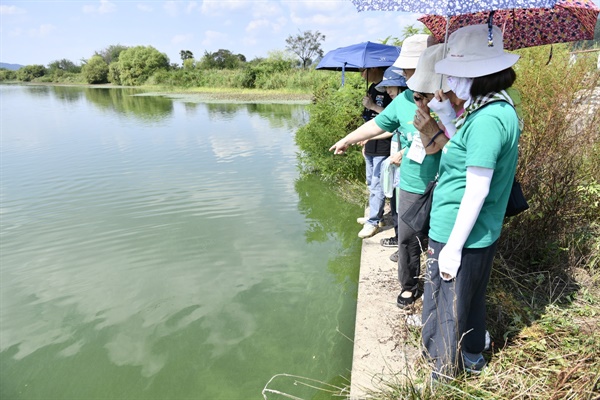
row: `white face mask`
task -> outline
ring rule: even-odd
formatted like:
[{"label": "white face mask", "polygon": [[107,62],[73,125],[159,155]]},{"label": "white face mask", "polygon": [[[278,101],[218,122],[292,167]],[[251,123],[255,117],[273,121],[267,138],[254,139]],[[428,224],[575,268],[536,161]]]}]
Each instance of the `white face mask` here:
[{"label": "white face mask", "polygon": [[465,101],[470,99],[470,90],[473,82],[473,78],[468,78],[448,76],[447,81],[449,87],[459,99],[465,100]]}]

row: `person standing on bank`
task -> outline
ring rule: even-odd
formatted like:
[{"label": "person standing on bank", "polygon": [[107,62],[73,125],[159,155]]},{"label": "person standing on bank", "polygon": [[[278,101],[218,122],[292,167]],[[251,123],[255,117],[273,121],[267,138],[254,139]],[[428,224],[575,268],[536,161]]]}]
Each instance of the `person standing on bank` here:
[{"label": "person standing on bank", "polygon": [[[434,93],[442,86],[441,91],[448,95],[452,94],[442,75],[436,73],[434,69],[435,63],[444,57],[444,44],[436,44],[426,48],[421,54],[415,70],[406,82],[412,94],[414,103],[416,107],[413,124],[416,129],[422,129],[422,122],[427,118],[436,138],[433,140],[420,134],[417,139],[413,139],[412,144],[402,159],[399,195],[400,202],[398,207],[399,223],[399,245],[398,276],[401,287],[401,291],[397,299],[397,305],[401,308],[406,308],[415,302],[420,296],[422,292],[421,261],[421,255],[427,247],[427,232],[414,231],[401,217],[423,194],[429,182],[434,180],[438,173],[441,154],[440,150],[448,140],[444,132],[444,127],[440,125],[431,117],[427,103],[434,98]],[[424,115],[420,118],[420,111],[424,110]]]},{"label": "person standing on bank", "polygon": [[[404,151],[398,152],[390,156],[391,162],[400,165],[400,174],[398,198],[398,214],[412,205],[414,201],[422,195],[427,185],[435,176],[439,162],[439,155],[428,155],[420,152],[423,147],[417,130],[414,125],[414,119],[417,108],[413,96],[413,91],[407,89],[393,100],[391,104],[373,120],[363,125],[340,140],[329,149],[336,154],[342,154],[350,144],[374,137],[382,133],[398,130],[405,136],[407,145]],[[398,268],[398,278],[401,283],[402,289],[397,298],[398,307],[405,308],[411,305],[421,295],[417,285],[408,287],[405,283],[406,271],[419,269],[422,242],[427,238],[426,234],[415,232],[399,219],[398,224],[398,240],[399,244],[397,256]],[[416,34],[404,40],[400,55],[393,65],[402,70],[407,79],[411,78],[415,72],[420,57],[427,47],[436,43],[433,37],[425,34]]]},{"label": "person standing on bank", "polygon": [[[369,190],[369,215],[367,219],[359,218],[357,221],[365,224],[358,234],[359,238],[367,238],[372,236],[379,232],[379,226],[383,219],[385,199],[380,179],[382,162],[389,156],[391,143],[391,132],[389,136],[367,141],[364,144],[363,153],[366,165],[366,179]],[[361,70],[361,76],[370,84],[367,95],[362,100],[363,106],[365,107],[362,115],[365,123],[376,117],[392,100],[385,90],[381,91],[375,87],[382,81],[384,68],[375,67]]]},{"label": "person standing on bank", "polygon": [[[485,296],[494,257],[517,164],[520,130],[518,116],[506,91],[517,78],[512,67],[520,56],[504,52],[502,32],[495,26],[490,30],[487,25],[475,25],[458,29],[448,38],[448,55],[435,65],[436,72],[447,75],[450,88],[457,93],[466,85],[470,85],[470,98],[467,102],[464,113],[456,120],[457,131],[443,149],[440,163],[438,184],[434,191],[430,223],[428,256],[422,317],[422,340],[427,355],[434,363],[433,379],[455,376],[460,370],[476,373],[484,367],[486,362],[482,354],[485,344]],[[488,42],[488,36],[492,37],[492,46]]]},{"label": "person standing on bank", "polygon": [[[392,100],[402,93],[407,89],[405,77],[402,75],[403,71],[397,67],[392,65],[385,70],[383,80],[377,85],[377,89],[385,90]],[[387,247],[398,248],[398,225],[397,202],[397,197],[396,190],[394,190],[390,202],[391,215],[394,223],[394,236],[380,240],[382,246]],[[391,143],[390,156],[402,151],[407,145],[406,136],[402,134],[399,130],[395,130],[391,138]],[[393,181],[397,182],[397,175]]]}]

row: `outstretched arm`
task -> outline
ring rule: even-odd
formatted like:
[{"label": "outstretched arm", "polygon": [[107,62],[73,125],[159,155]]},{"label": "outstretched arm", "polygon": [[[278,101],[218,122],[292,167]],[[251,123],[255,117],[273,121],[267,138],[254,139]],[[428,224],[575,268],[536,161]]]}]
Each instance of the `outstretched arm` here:
[{"label": "outstretched arm", "polygon": [[374,119],[367,122],[334,144],[329,150],[334,152],[334,154],[343,154],[347,149],[349,145],[370,139],[371,139],[385,132],[387,132],[382,129],[376,124]]}]

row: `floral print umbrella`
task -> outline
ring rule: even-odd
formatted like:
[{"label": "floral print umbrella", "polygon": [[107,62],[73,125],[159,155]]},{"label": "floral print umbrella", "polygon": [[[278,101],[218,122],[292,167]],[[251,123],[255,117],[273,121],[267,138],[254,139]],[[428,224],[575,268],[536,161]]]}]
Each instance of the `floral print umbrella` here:
[{"label": "floral print umbrella", "polygon": [[[553,8],[538,8],[499,10],[493,13],[492,23],[503,30],[504,48],[510,50],[547,44],[593,39],[595,27],[600,9],[590,0],[559,0]],[[443,42],[449,34],[464,26],[488,23],[490,12],[477,12],[448,18],[436,15],[426,15],[419,18],[430,30],[439,42]]]},{"label": "floral print umbrella", "polygon": [[452,16],[477,12],[507,9],[536,8],[550,8],[554,6],[557,0],[351,0],[359,12],[364,11],[393,11],[408,12],[446,16]]}]

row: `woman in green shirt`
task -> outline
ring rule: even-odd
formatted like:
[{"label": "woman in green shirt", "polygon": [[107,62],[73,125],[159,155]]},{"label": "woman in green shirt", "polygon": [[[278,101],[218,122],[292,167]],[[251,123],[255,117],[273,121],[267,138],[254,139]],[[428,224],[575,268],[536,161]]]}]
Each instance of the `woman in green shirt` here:
[{"label": "woman in green shirt", "polygon": [[[428,259],[423,300],[423,344],[427,354],[435,364],[434,379],[453,376],[462,369],[476,373],[483,368],[486,362],[482,355],[485,341],[485,294],[511,188],[517,163],[520,129],[517,114],[506,91],[517,78],[512,67],[520,57],[503,51],[502,32],[496,26],[489,30],[486,24],[460,28],[449,37],[447,57],[435,64],[436,72],[447,75],[450,88],[456,93],[468,85],[470,97],[465,104],[465,111],[456,121],[457,132],[443,148],[440,162],[438,184],[434,192],[429,235]],[[488,45],[489,35],[494,46]]]}]

